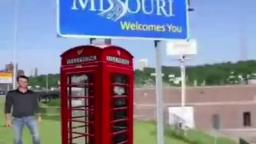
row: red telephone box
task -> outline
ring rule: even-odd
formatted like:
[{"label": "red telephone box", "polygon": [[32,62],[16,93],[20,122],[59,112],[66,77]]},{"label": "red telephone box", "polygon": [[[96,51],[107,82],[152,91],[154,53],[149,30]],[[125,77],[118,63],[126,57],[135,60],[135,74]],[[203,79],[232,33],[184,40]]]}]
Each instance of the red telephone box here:
[{"label": "red telephone box", "polygon": [[64,52],[61,56],[62,59],[61,64],[61,108],[62,130],[62,144],[133,144],[133,97],[134,81],[133,56],[128,51],[116,46],[106,46],[102,47],[92,46],[79,46]]}]

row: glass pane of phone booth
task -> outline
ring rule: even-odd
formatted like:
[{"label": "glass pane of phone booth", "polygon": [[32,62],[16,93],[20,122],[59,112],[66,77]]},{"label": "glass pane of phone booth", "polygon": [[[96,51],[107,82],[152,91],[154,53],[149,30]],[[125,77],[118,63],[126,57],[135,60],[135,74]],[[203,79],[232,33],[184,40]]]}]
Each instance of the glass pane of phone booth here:
[{"label": "glass pane of phone booth", "polygon": [[124,144],[128,142],[128,108],[129,110],[128,105],[129,85],[129,81],[128,76],[120,74],[113,74],[112,77],[112,137],[112,144]]},{"label": "glass pane of phone booth", "polygon": [[70,114],[69,123],[69,139],[71,144],[94,144],[94,131],[93,127],[94,121],[94,89],[94,82],[93,75],[91,74],[81,74],[79,75],[71,75],[69,78],[68,83],[69,105]]}]

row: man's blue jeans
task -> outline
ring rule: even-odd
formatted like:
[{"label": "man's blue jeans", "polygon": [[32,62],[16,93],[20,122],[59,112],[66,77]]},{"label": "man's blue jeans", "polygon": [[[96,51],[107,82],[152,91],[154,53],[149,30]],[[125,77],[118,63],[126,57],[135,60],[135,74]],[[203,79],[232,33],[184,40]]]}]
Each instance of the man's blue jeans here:
[{"label": "man's blue jeans", "polygon": [[29,130],[32,136],[33,140],[33,144],[40,144],[39,130],[37,121],[35,117],[33,116],[28,116],[26,117],[18,118],[14,118],[13,121],[13,127],[15,135],[14,144],[23,144],[22,139],[23,131],[25,125]]}]

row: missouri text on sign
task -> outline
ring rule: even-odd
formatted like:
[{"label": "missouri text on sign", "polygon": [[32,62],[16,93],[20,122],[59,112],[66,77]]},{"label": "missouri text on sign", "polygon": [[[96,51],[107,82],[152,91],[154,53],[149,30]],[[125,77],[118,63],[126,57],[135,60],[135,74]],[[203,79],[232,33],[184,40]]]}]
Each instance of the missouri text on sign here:
[{"label": "missouri text on sign", "polygon": [[188,35],[187,16],[187,0],[58,0],[58,32],[60,36],[67,37],[108,37],[137,38],[160,39],[186,39]]}]

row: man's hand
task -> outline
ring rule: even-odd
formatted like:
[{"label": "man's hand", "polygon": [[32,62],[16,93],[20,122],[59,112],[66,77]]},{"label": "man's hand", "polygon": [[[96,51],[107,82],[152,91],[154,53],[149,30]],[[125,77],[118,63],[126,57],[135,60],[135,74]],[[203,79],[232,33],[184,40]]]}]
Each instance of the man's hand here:
[{"label": "man's hand", "polygon": [[37,117],[38,124],[39,123],[43,122],[42,121],[42,118],[39,114]]},{"label": "man's hand", "polygon": [[12,127],[12,123],[11,120],[6,120],[5,125],[5,127],[9,127],[8,128]]},{"label": "man's hand", "polygon": [[8,112],[5,116],[5,127],[12,127],[12,123],[11,116]]}]

